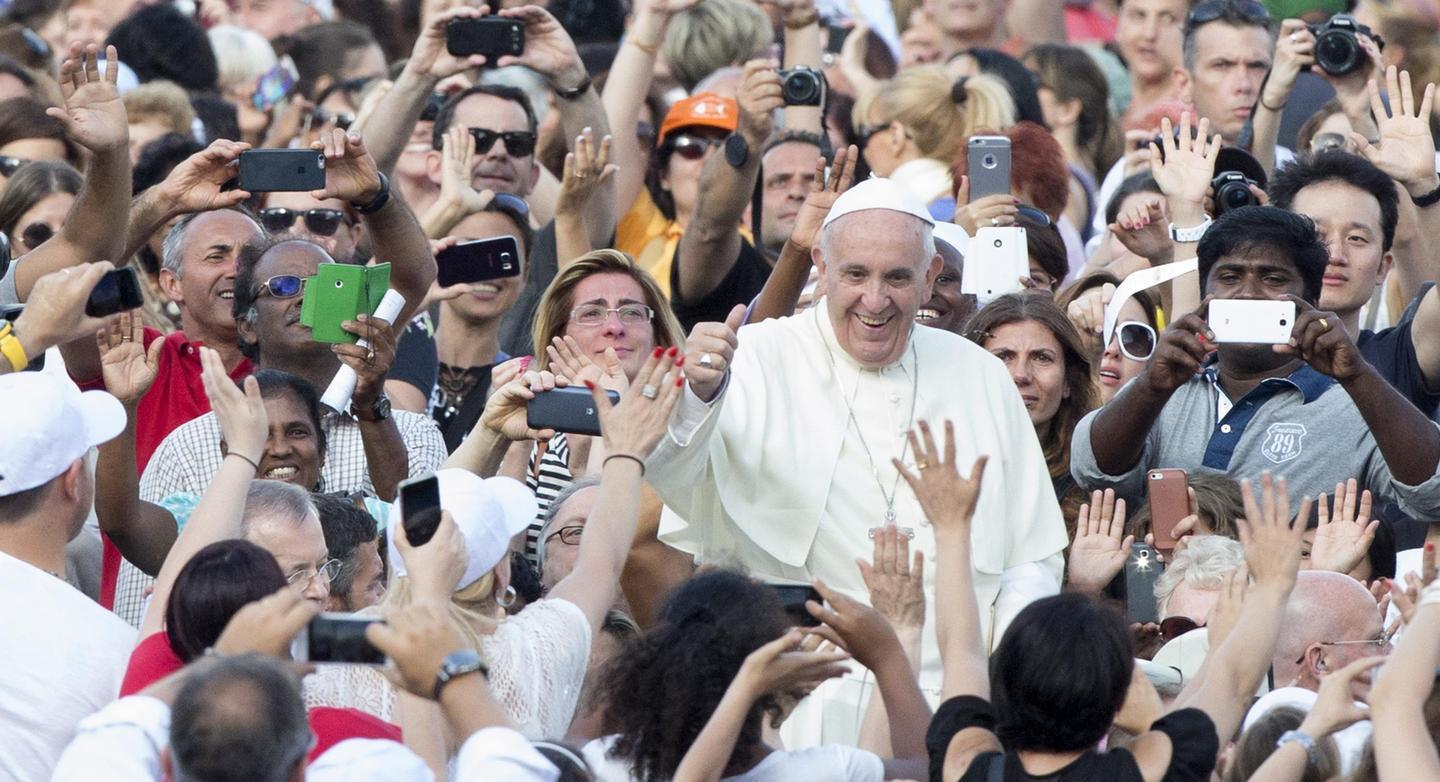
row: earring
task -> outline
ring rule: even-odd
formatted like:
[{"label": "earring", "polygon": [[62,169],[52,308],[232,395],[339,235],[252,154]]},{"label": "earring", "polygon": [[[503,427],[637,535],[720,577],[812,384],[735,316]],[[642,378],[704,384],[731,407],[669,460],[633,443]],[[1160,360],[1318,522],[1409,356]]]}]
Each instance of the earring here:
[{"label": "earring", "polygon": [[513,605],[518,595],[516,589],[511,585],[507,585],[501,593],[495,598],[498,605],[504,608],[508,608]]}]

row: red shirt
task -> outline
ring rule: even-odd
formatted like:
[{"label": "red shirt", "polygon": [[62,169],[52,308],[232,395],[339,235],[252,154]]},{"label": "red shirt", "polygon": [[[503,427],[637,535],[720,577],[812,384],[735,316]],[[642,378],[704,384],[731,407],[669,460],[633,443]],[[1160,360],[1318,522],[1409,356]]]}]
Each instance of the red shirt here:
[{"label": "red shirt", "polygon": [[[164,344],[159,353],[156,379],[138,405],[136,427],[136,458],[138,471],[142,475],[153,453],[168,434],[181,425],[210,411],[210,404],[203,387],[199,349],[203,343],[189,341],[183,331],[163,335],[157,330],[145,328],[143,342],[147,351],[155,339],[164,338]],[[121,558],[117,549],[106,538],[102,563],[101,604],[107,608],[113,608],[115,587]],[[254,372],[253,364],[247,359],[242,359],[230,374],[231,378],[238,381]],[[83,390],[105,389],[103,379],[98,378],[80,384]]]},{"label": "red shirt", "polygon": [[162,631],[154,633],[142,640],[133,651],[119,692],[120,698],[138,693],[147,687],[184,667],[184,663],[174,652],[169,643],[166,633]]}]

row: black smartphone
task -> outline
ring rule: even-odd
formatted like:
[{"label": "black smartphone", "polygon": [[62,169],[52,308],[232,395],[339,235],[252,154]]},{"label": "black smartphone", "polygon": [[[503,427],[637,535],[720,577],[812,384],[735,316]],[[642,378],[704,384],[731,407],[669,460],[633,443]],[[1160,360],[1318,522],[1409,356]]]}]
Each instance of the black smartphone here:
[{"label": "black smartphone", "polygon": [[1133,544],[1131,555],[1125,566],[1125,589],[1128,621],[1132,623],[1153,623],[1159,620],[1157,605],[1154,589],[1156,581],[1163,570],[1155,549],[1150,545],[1138,542]]},{"label": "black smartphone", "polygon": [[809,613],[805,606],[807,601],[811,600],[823,605],[823,599],[817,590],[812,586],[801,584],[787,584],[771,583],[767,585],[777,594],[783,608],[795,626],[807,627],[821,624],[821,622]]},{"label": "black smartphone", "polygon": [[249,192],[305,192],[325,189],[325,160],[322,152],[306,149],[267,148],[250,150],[241,153],[239,157],[238,187]]},{"label": "black smartphone", "polygon": [[438,284],[442,287],[519,276],[521,272],[517,238],[508,235],[460,242],[443,250],[436,255]]},{"label": "black smartphone", "polygon": [[432,472],[421,476],[403,481],[399,485],[400,504],[403,512],[402,521],[407,539],[412,546],[421,546],[429,542],[435,533],[441,520],[440,496],[437,478]]},{"label": "black smartphone", "polygon": [[[529,427],[537,430],[550,429],[560,432],[596,436],[601,435],[598,414],[591,391],[582,386],[555,389],[539,393],[527,403],[527,422]],[[612,404],[619,403],[619,393],[612,391],[606,391]]]},{"label": "black smartphone", "polygon": [[495,59],[505,55],[519,56],[523,53],[525,40],[523,23],[517,20],[494,16],[457,19],[447,24],[446,31],[447,52],[458,57],[483,54],[492,65]]},{"label": "black smartphone", "polygon": [[103,276],[92,291],[87,301],[85,309],[86,315],[93,317],[103,317],[138,308],[143,304],[143,296],[137,273],[129,267],[110,270]]},{"label": "black smartphone", "polygon": [[365,630],[370,624],[383,621],[378,618],[338,613],[323,613],[314,618],[296,637],[292,644],[292,658],[301,662],[358,664],[367,665],[384,665],[386,657],[365,638]]}]

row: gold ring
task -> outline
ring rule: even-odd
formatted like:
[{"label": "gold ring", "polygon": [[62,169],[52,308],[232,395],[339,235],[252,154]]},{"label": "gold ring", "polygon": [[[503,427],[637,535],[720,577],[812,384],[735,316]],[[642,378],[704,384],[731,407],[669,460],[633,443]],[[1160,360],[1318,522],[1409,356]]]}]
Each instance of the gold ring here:
[{"label": "gold ring", "polygon": [[922,471],[926,469],[930,466],[927,461],[917,461],[916,465],[917,469]]},{"label": "gold ring", "polygon": [[1322,326],[1322,331],[1326,331],[1330,328],[1330,324],[1328,321],[1328,319],[1322,318],[1320,322]]}]

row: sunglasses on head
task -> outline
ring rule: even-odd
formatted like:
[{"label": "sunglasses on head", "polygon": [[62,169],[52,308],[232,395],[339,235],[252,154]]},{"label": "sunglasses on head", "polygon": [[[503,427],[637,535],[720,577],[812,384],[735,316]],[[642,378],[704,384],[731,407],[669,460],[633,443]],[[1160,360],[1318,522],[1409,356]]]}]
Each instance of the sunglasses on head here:
[{"label": "sunglasses on head", "polygon": [[503,140],[505,144],[505,149],[510,157],[525,157],[531,155],[535,149],[536,139],[534,134],[522,131],[497,132],[482,128],[476,128],[472,127],[467,129],[474,140],[476,154],[485,154],[489,152],[497,140]]},{"label": "sunglasses on head", "polygon": [[1266,7],[1256,0],[1208,0],[1195,6],[1186,17],[1184,30],[1191,33],[1196,27],[1219,20],[1225,17],[1238,17],[1249,23],[1269,25],[1273,18]]},{"label": "sunglasses on head", "polygon": [[521,197],[508,193],[496,193],[493,198],[490,205],[491,210],[503,212],[509,216],[518,224],[529,224],[530,210],[527,202]]},{"label": "sunglasses on head", "polygon": [[694,161],[703,158],[709,149],[713,147],[718,147],[723,144],[723,140],[685,134],[672,137],[666,144],[666,148],[670,153],[677,154],[684,159]]},{"label": "sunglasses on head", "polygon": [[334,236],[345,216],[342,211],[334,209],[318,208],[301,211],[278,207],[261,209],[260,213],[261,223],[269,233],[281,233],[290,229],[295,223],[297,219],[303,217],[305,226],[312,234],[322,236]]},{"label": "sunglasses on head", "polygon": [[0,174],[8,178],[12,176],[23,166],[31,162],[30,160],[8,155],[0,155]]},{"label": "sunglasses on head", "polygon": [[1128,358],[1137,361],[1147,361],[1153,353],[1157,343],[1156,331],[1147,323],[1136,321],[1125,321],[1118,325],[1112,340],[1118,340],[1121,353]]},{"label": "sunglasses on head", "polygon": [[1167,643],[1185,634],[1205,626],[1196,622],[1188,616],[1178,615],[1165,618],[1160,623],[1160,632],[1162,640]]},{"label": "sunglasses on head", "polygon": [[36,248],[53,237],[54,231],[49,225],[43,222],[35,222],[26,226],[21,232],[20,236],[26,247],[32,250]]},{"label": "sunglasses on head", "polygon": [[305,279],[295,275],[275,275],[261,283],[256,298],[267,295],[279,299],[292,298],[302,293],[305,286]]}]

